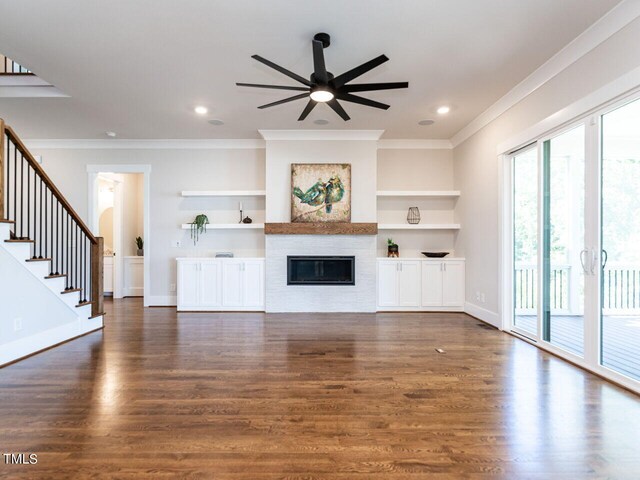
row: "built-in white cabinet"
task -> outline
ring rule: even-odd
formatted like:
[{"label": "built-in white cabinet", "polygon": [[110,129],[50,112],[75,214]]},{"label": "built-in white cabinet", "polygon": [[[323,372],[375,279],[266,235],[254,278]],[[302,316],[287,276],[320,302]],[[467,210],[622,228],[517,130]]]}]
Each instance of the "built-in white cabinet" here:
[{"label": "built-in white cabinet", "polygon": [[378,259],[378,310],[383,311],[403,310],[410,311],[462,311],[464,307],[464,286],[465,282],[464,259],[432,260],[404,259]]},{"label": "built-in white cabinet", "polygon": [[104,293],[109,294],[113,294],[114,290],[114,259],[113,255],[104,255],[103,272],[103,289]]},{"label": "built-in white cabinet", "polygon": [[264,259],[206,258],[178,258],[177,263],[177,297],[178,311],[264,311]]}]

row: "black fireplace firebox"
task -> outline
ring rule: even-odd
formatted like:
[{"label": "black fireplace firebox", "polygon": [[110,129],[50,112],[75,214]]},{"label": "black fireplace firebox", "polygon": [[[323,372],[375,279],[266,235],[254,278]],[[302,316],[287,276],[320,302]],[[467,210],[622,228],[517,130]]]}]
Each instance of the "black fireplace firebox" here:
[{"label": "black fireplace firebox", "polygon": [[355,256],[287,256],[287,285],[355,285]]}]

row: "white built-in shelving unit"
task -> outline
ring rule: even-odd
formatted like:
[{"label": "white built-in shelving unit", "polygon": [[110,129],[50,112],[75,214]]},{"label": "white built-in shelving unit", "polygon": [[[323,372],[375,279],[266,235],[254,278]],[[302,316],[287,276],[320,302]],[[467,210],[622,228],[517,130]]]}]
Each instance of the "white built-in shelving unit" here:
[{"label": "white built-in shelving unit", "polygon": [[458,230],[461,228],[460,224],[428,224],[424,223],[414,224],[410,224],[406,223],[402,224],[380,223],[382,224],[378,224],[378,229],[381,230]]}]

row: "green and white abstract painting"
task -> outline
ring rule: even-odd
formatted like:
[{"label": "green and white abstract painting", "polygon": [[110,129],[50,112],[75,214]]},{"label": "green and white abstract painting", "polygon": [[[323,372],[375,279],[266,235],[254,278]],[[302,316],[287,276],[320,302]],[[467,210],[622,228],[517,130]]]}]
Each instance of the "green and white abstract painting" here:
[{"label": "green and white abstract painting", "polygon": [[351,222],[351,164],[291,164],[292,189],[291,222]]}]

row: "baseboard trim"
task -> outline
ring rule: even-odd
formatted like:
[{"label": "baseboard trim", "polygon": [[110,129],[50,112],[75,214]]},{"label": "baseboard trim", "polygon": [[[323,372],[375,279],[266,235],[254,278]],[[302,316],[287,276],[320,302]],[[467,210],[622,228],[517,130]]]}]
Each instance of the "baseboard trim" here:
[{"label": "baseboard trim", "polygon": [[465,302],[464,312],[472,316],[497,328],[498,329],[502,330],[502,327],[499,314],[478,306],[469,302]]},{"label": "baseboard trim", "polygon": [[162,306],[177,306],[177,296],[165,295],[151,295],[153,296],[148,296],[144,298],[145,307]]}]

